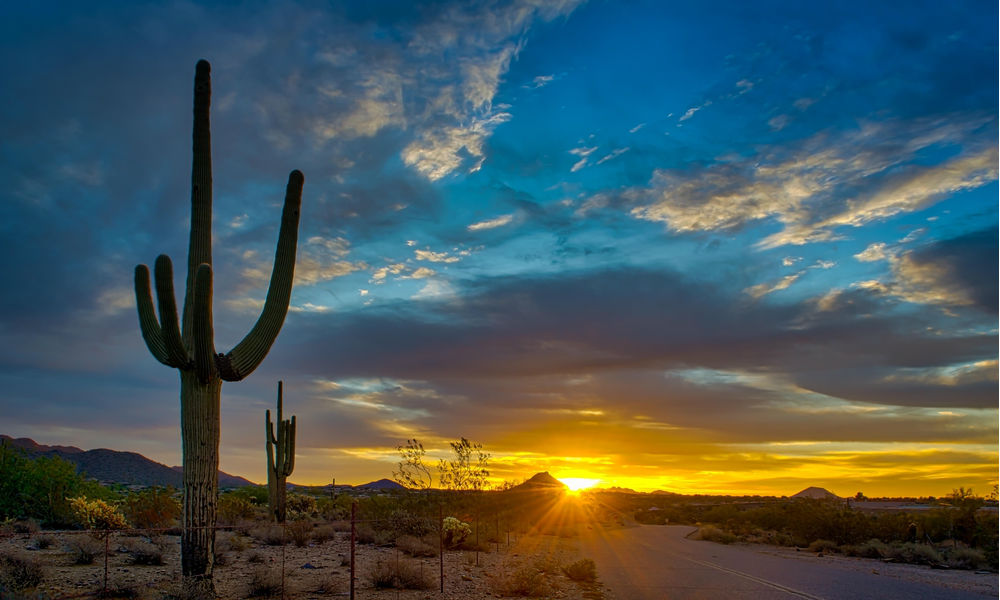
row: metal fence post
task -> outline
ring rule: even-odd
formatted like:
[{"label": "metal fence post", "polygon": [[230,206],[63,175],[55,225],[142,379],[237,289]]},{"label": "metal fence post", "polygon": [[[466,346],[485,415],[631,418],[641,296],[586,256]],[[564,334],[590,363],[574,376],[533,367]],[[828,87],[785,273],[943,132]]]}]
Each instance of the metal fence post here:
[{"label": "metal fence post", "polygon": [[443,519],[443,506],[439,504],[439,569],[440,591],[443,595],[444,591],[444,542]]},{"label": "metal fence post", "polygon": [[355,555],[356,537],[357,501],[353,501],[351,508],[351,526],[350,549],[350,600],[355,600]]}]

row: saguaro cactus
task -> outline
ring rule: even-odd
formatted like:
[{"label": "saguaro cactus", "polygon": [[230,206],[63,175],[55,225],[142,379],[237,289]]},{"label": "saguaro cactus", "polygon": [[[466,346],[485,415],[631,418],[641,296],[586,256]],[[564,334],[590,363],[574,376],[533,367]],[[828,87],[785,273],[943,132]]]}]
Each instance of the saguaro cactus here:
[{"label": "saguaro cactus", "polygon": [[266,410],[265,423],[265,430],[267,461],[269,512],[272,519],[279,523],[284,523],[286,518],[286,479],[292,473],[294,466],[296,419],[294,415],[288,420],[282,420],[282,382],[278,381],[277,408],[277,434],[275,435],[271,420],[270,410]]},{"label": "saguaro cactus", "polygon": [[150,272],[145,264],[135,268],[135,288],[141,333],[152,355],[161,363],[179,370],[183,461],[182,571],[186,597],[215,598],[212,580],[218,483],[218,452],[220,428],[220,397],[222,381],[241,381],[260,364],[276,338],[286,314],[292,288],[300,205],[304,176],[296,170],[289,175],[272,275],[263,310],[250,332],[228,353],[215,353],[212,308],[212,180],[209,112],[211,92],[210,64],[202,59],[197,63],[194,86],[194,107],[191,215],[188,266],[182,320],[179,326],[173,287],[172,262],[166,255],[160,255],[155,262],[155,280],[159,317],[156,313],[150,288]]}]

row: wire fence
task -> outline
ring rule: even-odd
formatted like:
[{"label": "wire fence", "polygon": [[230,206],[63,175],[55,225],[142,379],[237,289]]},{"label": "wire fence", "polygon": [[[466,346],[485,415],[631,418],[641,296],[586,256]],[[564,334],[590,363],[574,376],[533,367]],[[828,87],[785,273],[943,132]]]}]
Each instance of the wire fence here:
[{"label": "wire fence", "polygon": [[[482,554],[505,553],[519,537],[509,522],[497,517],[482,519],[476,514],[448,523],[443,509],[439,507],[436,515],[399,515],[377,518],[363,516],[356,501],[351,504],[350,520],[307,519],[278,523],[258,521],[216,527],[214,570],[216,582],[238,580],[245,590],[233,594],[239,597],[293,598],[302,590],[290,585],[291,573],[300,569],[329,569],[325,576],[295,577],[300,584],[306,580],[312,592],[355,600],[363,588],[368,596],[375,590],[434,590],[443,595],[450,586],[461,581],[467,568],[480,565]],[[46,585],[29,586],[58,591],[34,595],[17,592],[17,583],[0,581],[0,598],[42,598],[52,600],[94,598],[139,597],[143,589],[163,592],[165,588],[178,589],[181,581],[180,554],[180,527],[109,530],[32,530],[0,534],[0,563],[18,555],[37,568],[40,579],[46,570]]]}]

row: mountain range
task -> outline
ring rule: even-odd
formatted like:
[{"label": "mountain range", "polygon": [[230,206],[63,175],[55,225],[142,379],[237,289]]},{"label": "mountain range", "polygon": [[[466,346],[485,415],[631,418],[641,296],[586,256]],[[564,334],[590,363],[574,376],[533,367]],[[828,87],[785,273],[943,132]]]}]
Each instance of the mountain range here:
[{"label": "mountain range", "polygon": [[[183,468],[179,466],[170,467],[134,452],[127,452],[105,449],[83,450],[74,446],[48,445],[39,444],[29,438],[15,438],[5,435],[0,435],[0,441],[6,442],[9,446],[21,449],[31,457],[46,456],[54,456],[75,464],[79,473],[103,483],[114,483],[132,486],[169,486],[181,488]],[[224,489],[256,484],[244,478],[219,471],[219,486]]]}]

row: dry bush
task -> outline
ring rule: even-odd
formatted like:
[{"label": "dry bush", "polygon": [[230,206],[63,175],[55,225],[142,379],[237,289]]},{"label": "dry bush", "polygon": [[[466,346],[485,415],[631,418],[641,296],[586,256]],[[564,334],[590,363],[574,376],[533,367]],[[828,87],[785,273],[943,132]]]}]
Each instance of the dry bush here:
[{"label": "dry bush", "polygon": [[75,565],[88,565],[93,564],[97,557],[105,553],[105,543],[88,535],[77,535],[72,537],[67,545],[69,549],[70,555]]},{"label": "dry bush", "polygon": [[392,544],[393,540],[392,531],[376,530],[367,524],[363,524],[356,527],[356,539],[358,543],[365,544],[372,544],[378,546],[387,546]]},{"label": "dry bush", "polygon": [[989,567],[989,562],[983,552],[975,549],[964,547],[959,547],[947,551],[947,564],[953,568],[966,569],[984,569]]},{"label": "dry bush", "polygon": [[433,582],[421,570],[420,565],[406,560],[393,560],[384,562],[379,561],[368,575],[369,582],[377,589],[397,589],[425,590],[433,588]]},{"label": "dry bush", "polygon": [[698,535],[701,540],[724,544],[730,544],[737,541],[737,537],[733,534],[720,529],[712,525],[703,525],[699,528]]},{"label": "dry bush", "polygon": [[396,539],[396,547],[400,550],[414,557],[436,557],[438,554],[438,544],[432,545],[425,539],[421,539],[410,535],[403,535]]},{"label": "dry bush", "polygon": [[102,600],[137,600],[143,597],[142,591],[138,586],[118,583],[111,583],[108,588],[98,591],[95,597]]},{"label": "dry bush", "polygon": [[[44,580],[44,571],[40,562],[33,558],[20,554],[2,554],[0,558],[0,591],[10,590],[16,593],[35,588]],[[7,593],[0,593],[0,597],[4,597]]]},{"label": "dry bush", "polygon": [[261,543],[270,546],[277,546],[284,545],[286,541],[284,529],[281,525],[270,524],[254,528],[249,531],[249,535]]},{"label": "dry bush", "polygon": [[513,571],[505,574],[494,581],[494,591],[502,596],[520,596],[532,598],[551,595],[551,589],[543,574],[533,567],[527,566],[521,566]]},{"label": "dry bush", "polygon": [[50,548],[55,542],[55,537],[48,535],[40,535],[35,537],[33,541],[33,546],[35,549],[42,550]]},{"label": "dry bush", "polygon": [[351,525],[350,521],[344,520],[335,520],[330,523],[331,527],[337,532],[351,532]]},{"label": "dry bush", "polygon": [[322,525],[315,527],[312,531],[312,538],[317,544],[321,544],[332,539],[336,540],[336,531],[334,527],[330,525]]},{"label": "dry bush", "polygon": [[866,558],[874,558],[879,559],[888,557],[890,554],[890,549],[883,541],[876,539],[872,539],[862,544],[847,546],[843,548],[845,555]]},{"label": "dry bush", "polygon": [[312,537],[313,525],[310,521],[304,520],[290,521],[285,525],[286,533],[286,537],[294,542],[297,547],[303,547],[307,546]]},{"label": "dry bush", "polygon": [[247,559],[248,563],[253,564],[261,564],[265,562],[265,559],[262,553],[254,551],[250,554]]},{"label": "dry bush", "polygon": [[38,533],[41,528],[37,521],[30,519],[14,520],[10,525],[12,532],[16,534],[25,534],[32,535]]},{"label": "dry bush", "polygon": [[818,539],[820,540],[815,540],[809,544],[808,549],[810,551],[818,553],[831,553],[840,551],[839,545],[835,542],[828,540]]},{"label": "dry bush", "polygon": [[252,572],[248,586],[247,597],[252,598],[269,598],[280,595],[282,590],[281,574],[279,570],[263,567],[259,567]]},{"label": "dry bush", "polygon": [[596,563],[592,560],[587,558],[583,558],[562,568],[562,572],[571,580],[581,582],[594,582],[597,578]]},{"label": "dry bush", "polygon": [[144,565],[161,566],[165,564],[163,556],[163,550],[160,546],[144,540],[134,540],[127,543],[126,549],[130,556],[131,565]]},{"label": "dry bush", "polygon": [[172,489],[155,487],[139,492],[131,493],[124,501],[122,507],[125,516],[134,527],[141,529],[163,529],[175,524],[180,517],[182,508],[181,503],[173,494]]},{"label": "dry bush", "polygon": [[348,589],[348,583],[338,576],[334,574],[320,579],[316,587],[315,592],[332,595],[346,595],[344,594]]},{"label": "dry bush", "polygon": [[912,542],[908,542],[890,547],[890,557],[898,561],[911,564],[936,565],[944,562],[941,556],[932,546]]}]

